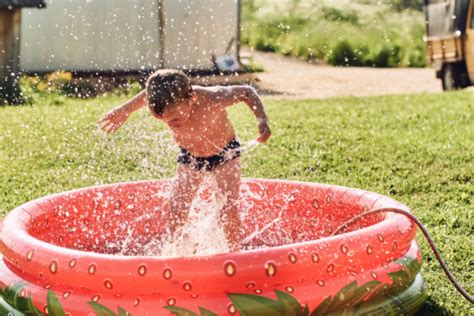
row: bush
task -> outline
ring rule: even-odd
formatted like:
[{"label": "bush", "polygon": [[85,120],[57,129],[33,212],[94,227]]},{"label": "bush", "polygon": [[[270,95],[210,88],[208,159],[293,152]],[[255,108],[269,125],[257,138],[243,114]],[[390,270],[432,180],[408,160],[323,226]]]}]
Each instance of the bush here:
[{"label": "bush", "polygon": [[61,90],[61,93],[67,96],[72,97],[85,98],[89,98],[97,96],[97,89],[95,85],[94,85],[90,82],[86,80],[75,80],[77,81],[70,82],[64,85]]},{"label": "bush", "polygon": [[373,59],[373,65],[377,67],[388,67],[389,63],[390,55],[390,50],[386,47],[382,47],[382,49],[380,49]]},{"label": "bush", "polygon": [[275,52],[277,51],[277,47],[276,45],[273,41],[264,39],[265,38],[258,38],[255,44],[255,49],[266,52]]},{"label": "bush", "polygon": [[328,7],[324,6],[323,8],[322,6],[322,14],[323,18],[330,21],[343,22],[347,22],[353,25],[358,26],[359,24],[359,16],[357,11],[351,10],[344,11],[340,9],[332,7]]},{"label": "bush", "polygon": [[110,93],[117,96],[134,96],[144,88],[135,77],[116,77],[110,77],[73,78],[72,74],[67,72],[55,72],[41,76],[22,76],[20,79],[20,84],[24,100],[26,104],[32,105],[41,100],[53,105],[63,105],[68,98],[80,98],[85,99],[95,97],[103,93]]},{"label": "bush", "polygon": [[389,2],[378,4],[362,4],[358,2],[349,2],[344,6],[332,4],[328,1],[314,3],[310,4],[306,1],[291,0],[280,1],[271,5],[264,1],[252,0],[243,0],[242,43],[258,50],[279,53],[290,56],[297,56],[307,60],[318,59],[324,59],[327,63],[335,65],[390,67],[422,67],[426,66],[425,45],[422,39],[424,32],[424,21],[422,13],[412,10],[397,12]]},{"label": "bush", "polygon": [[372,66],[379,67],[399,67],[401,64],[404,57],[403,51],[399,45],[395,44],[396,45],[390,46],[386,45],[381,48],[375,55],[372,60]]},{"label": "bush", "polygon": [[357,66],[361,65],[361,62],[353,48],[351,44],[348,40],[344,39],[344,40],[339,41],[328,56],[327,60],[330,64],[338,66]]}]

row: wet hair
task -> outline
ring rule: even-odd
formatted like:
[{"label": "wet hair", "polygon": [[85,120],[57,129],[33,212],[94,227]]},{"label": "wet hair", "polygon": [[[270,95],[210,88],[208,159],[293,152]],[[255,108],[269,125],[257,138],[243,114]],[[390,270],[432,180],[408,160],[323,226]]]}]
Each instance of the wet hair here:
[{"label": "wet hair", "polygon": [[182,71],[169,69],[163,69],[155,71],[148,79],[146,85],[146,92],[150,109],[159,116],[163,115],[164,109],[180,101],[186,101],[191,97],[192,93],[191,81],[189,77],[185,75]]}]

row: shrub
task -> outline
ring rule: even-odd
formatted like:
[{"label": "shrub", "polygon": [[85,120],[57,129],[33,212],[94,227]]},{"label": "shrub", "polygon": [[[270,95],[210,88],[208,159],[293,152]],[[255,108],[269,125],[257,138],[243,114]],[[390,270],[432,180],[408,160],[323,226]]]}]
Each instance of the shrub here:
[{"label": "shrub", "polygon": [[327,60],[330,64],[340,66],[359,66],[361,63],[351,44],[348,40],[344,39],[336,44],[332,51],[328,56]]},{"label": "shrub", "polygon": [[378,4],[365,1],[362,5],[361,1],[349,2],[344,6],[332,4],[328,1],[311,3],[307,1],[293,0],[279,1],[279,4],[270,5],[262,0],[243,0],[242,43],[262,51],[273,52],[310,59],[323,59],[327,62],[335,65],[397,67],[403,66],[422,67],[426,66],[425,51],[425,45],[422,39],[424,32],[423,13],[412,10],[397,12],[391,3],[384,1]]},{"label": "shrub", "polygon": [[401,65],[404,55],[403,51],[400,45],[396,44],[391,45],[385,45],[377,52],[373,58],[372,63],[373,61],[373,66],[378,67],[398,67]]},{"label": "shrub", "polygon": [[328,7],[324,6],[321,10],[322,10],[322,14],[323,18],[330,21],[343,22],[347,22],[353,25],[358,26],[359,24],[359,17],[358,12],[354,10],[350,10],[344,11],[340,9],[333,7]]},{"label": "shrub", "polygon": [[389,63],[390,55],[390,50],[387,48],[389,47],[384,46],[378,51],[373,59],[373,65],[377,67],[388,67]]},{"label": "shrub", "polygon": [[277,51],[277,47],[275,43],[272,41],[267,40],[264,38],[258,38],[255,44],[255,49],[266,52],[275,52]]},{"label": "shrub", "polygon": [[88,98],[95,97],[97,94],[97,90],[95,86],[90,82],[86,80],[75,80],[75,81],[67,83],[62,87],[61,92],[63,94],[70,97]]}]

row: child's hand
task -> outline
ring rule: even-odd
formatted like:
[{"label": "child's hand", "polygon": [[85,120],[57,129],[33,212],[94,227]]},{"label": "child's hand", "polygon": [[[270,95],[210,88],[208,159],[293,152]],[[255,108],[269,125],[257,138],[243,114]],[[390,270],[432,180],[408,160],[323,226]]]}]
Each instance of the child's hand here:
[{"label": "child's hand", "polygon": [[101,127],[106,133],[114,133],[117,129],[121,127],[128,118],[130,114],[130,112],[126,110],[121,108],[118,108],[111,111],[104,116],[98,123]]},{"label": "child's hand", "polygon": [[266,141],[271,135],[270,127],[269,127],[267,119],[261,119],[263,120],[259,120],[258,128],[259,130],[259,136],[257,139],[258,142],[262,143],[266,142]]}]

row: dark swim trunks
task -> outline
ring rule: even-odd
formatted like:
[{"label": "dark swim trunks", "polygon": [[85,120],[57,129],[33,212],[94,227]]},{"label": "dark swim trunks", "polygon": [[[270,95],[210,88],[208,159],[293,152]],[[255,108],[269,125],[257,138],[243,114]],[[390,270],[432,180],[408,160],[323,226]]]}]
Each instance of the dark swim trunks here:
[{"label": "dark swim trunks", "polygon": [[199,157],[192,155],[189,151],[184,148],[180,147],[181,151],[178,155],[177,162],[182,164],[187,165],[198,171],[201,170],[212,171],[217,167],[226,163],[241,156],[240,144],[234,137],[222,150],[220,153],[209,157]]}]

